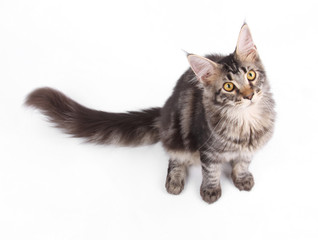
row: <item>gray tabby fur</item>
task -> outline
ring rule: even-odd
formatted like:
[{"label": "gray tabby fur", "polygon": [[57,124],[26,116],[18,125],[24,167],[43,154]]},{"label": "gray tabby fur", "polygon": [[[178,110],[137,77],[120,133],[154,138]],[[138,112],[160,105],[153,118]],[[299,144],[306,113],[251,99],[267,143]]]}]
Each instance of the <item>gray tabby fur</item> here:
[{"label": "gray tabby fur", "polygon": [[[203,200],[209,203],[215,202],[221,195],[220,177],[222,163],[230,162],[232,166],[232,178],[235,186],[240,190],[250,191],[254,184],[253,176],[248,169],[254,153],[267,143],[273,133],[275,117],[274,103],[265,71],[251,36],[248,26],[244,24],[241,30],[235,52],[227,56],[217,55],[209,55],[204,58],[193,54],[188,55],[189,62],[191,67],[180,78],[171,96],[162,108],[153,108],[137,112],[119,113],[110,113],[89,109],[77,103],[58,91],[48,88],[37,89],[27,97],[26,104],[40,109],[57,126],[73,136],[85,138],[87,141],[102,144],[114,144],[124,146],[137,146],[147,144],[153,144],[160,141],[170,157],[166,185],[167,191],[172,194],[178,194],[183,190],[186,179],[188,167],[195,163],[201,163],[203,178],[200,192]],[[233,91],[227,92],[222,85],[229,82],[235,85]],[[250,69],[256,73],[256,77],[252,82],[247,79]]]}]

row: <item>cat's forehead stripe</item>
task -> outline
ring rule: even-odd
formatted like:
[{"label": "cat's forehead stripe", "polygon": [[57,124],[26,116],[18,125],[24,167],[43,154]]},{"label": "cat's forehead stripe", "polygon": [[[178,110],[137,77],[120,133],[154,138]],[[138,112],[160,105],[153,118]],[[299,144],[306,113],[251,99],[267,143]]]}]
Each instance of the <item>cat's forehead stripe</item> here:
[{"label": "cat's forehead stripe", "polygon": [[232,81],[233,79],[231,75],[231,74],[228,73],[226,76],[228,80]]},{"label": "cat's forehead stripe", "polygon": [[245,74],[246,72],[247,74],[247,69],[245,67],[241,67],[241,68]]},{"label": "cat's forehead stripe", "polygon": [[232,73],[235,74],[239,72],[239,64],[233,59],[227,59],[226,62],[223,63],[225,68],[227,71]]}]

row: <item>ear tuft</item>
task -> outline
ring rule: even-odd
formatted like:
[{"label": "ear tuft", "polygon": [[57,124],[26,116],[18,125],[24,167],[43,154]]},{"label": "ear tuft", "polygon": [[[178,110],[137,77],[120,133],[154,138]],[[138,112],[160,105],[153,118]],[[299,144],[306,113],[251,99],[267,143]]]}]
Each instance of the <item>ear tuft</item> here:
[{"label": "ear tuft", "polygon": [[210,83],[217,74],[219,69],[218,64],[208,59],[197,55],[191,54],[192,55],[188,55],[188,60],[191,67],[194,72],[199,80],[204,83],[206,84]]},{"label": "ear tuft", "polygon": [[235,53],[240,60],[245,61],[254,61],[258,56],[257,50],[252,38],[252,36],[249,28],[247,24],[245,22],[240,31],[240,33],[238,39]]}]

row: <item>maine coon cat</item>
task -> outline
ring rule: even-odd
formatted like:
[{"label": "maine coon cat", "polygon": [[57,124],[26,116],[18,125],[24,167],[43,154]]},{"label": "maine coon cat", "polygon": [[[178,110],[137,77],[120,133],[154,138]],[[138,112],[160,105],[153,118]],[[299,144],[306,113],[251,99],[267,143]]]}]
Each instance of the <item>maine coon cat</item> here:
[{"label": "maine coon cat", "polygon": [[56,90],[45,88],[36,89],[26,98],[26,104],[39,109],[57,126],[73,136],[84,138],[88,141],[100,144],[114,144],[124,146],[134,146],[152,144],[160,142],[170,157],[166,183],[166,190],[172,194],[178,194],[183,190],[187,173],[187,168],[195,162],[201,162],[203,178],[200,191],[203,200],[209,203],[214,203],[221,195],[220,178],[222,162],[230,162],[232,166],[232,179],[235,186],[240,190],[250,191],[254,184],[253,176],[248,170],[253,154],[265,144],[272,136],[275,118],[274,103],[265,71],[254,43],[248,26],[244,24],[240,31],[235,51],[231,54],[225,56],[219,55],[208,55],[204,57],[192,54],[187,55],[190,67],[179,79],[172,94],[162,108],[153,108],[141,111],[135,111],[124,113],[113,113],[93,110],[82,106]]}]

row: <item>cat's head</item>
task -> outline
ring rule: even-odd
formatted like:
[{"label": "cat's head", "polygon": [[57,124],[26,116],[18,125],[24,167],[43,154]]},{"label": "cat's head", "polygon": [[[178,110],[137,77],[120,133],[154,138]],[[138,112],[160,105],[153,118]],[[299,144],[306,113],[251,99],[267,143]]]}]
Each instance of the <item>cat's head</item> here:
[{"label": "cat's head", "polygon": [[255,45],[252,38],[249,27],[245,23],[240,30],[235,52],[227,56],[218,56],[214,55],[203,57],[192,54],[187,55],[191,67],[197,78],[199,85],[203,87],[205,96],[212,99],[217,104],[227,106],[234,106],[247,107],[257,102],[261,99],[264,92],[269,90],[264,69]]}]

